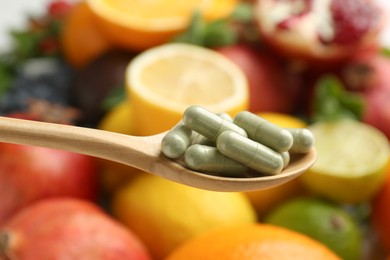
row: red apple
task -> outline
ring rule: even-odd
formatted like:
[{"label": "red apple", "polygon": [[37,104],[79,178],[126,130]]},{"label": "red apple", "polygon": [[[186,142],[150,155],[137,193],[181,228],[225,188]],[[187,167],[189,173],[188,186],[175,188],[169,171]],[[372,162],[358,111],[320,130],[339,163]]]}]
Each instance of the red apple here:
[{"label": "red apple", "polygon": [[68,198],[52,198],[35,203],[23,209],[10,219],[0,230],[0,259],[95,259],[120,260],[124,259],[143,260],[151,259],[145,248],[138,238],[128,229],[123,226],[102,211],[98,206],[84,200]]},{"label": "red apple", "polygon": [[271,112],[292,113],[297,105],[298,96],[301,85],[300,79],[298,75],[288,70],[287,66],[273,56],[261,50],[256,49],[245,44],[239,44],[218,48],[216,50],[227,57],[242,69],[247,78],[249,85],[249,110],[254,113],[266,111]]},{"label": "red apple", "polygon": [[341,73],[341,76],[347,88],[359,92],[363,94],[366,102],[366,106],[363,117],[363,121],[376,127],[387,135],[390,141],[390,62],[390,58],[379,54],[374,56],[370,55],[360,55],[351,60]]},{"label": "red apple", "polygon": [[334,64],[342,62],[358,52],[369,49],[376,49],[380,32],[383,27],[385,19],[385,15],[373,0],[256,0],[255,18],[258,25],[261,37],[264,41],[275,49],[281,54],[287,57],[302,60],[320,66]]},{"label": "red apple", "polygon": [[89,156],[58,150],[40,147],[20,145],[4,143],[0,143],[0,196],[1,200],[0,207],[0,225],[8,218],[22,208],[33,202],[49,197],[60,196],[69,196],[92,200],[97,199],[97,169],[95,159]]}]

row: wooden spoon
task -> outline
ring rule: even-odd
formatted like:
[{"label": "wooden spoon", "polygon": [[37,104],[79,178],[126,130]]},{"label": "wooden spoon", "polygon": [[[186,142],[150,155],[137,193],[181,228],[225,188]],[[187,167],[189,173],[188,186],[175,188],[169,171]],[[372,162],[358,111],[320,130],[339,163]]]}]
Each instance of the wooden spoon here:
[{"label": "wooden spoon", "polygon": [[41,122],[19,119],[4,117],[0,117],[0,142],[39,146],[69,151],[101,158],[113,161],[134,167],[149,173],[183,184],[203,189],[218,191],[247,191],[264,189],[279,185],[296,177],[309,168],[316,161],[316,152],[313,148],[309,153],[292,156],[290,163],[280,174],[272,176],[250,177],[252,178],[238,177],[236,178],[215,176],[190,170],[181,164],[164,156],[161,152],[161,141],[165,133],[149,136],[132,136],[89,128]]}]

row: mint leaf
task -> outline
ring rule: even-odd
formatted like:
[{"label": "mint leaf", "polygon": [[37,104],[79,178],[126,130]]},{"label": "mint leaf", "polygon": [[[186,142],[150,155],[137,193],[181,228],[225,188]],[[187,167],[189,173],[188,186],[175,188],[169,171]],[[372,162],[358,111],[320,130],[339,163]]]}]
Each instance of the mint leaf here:
[{"label": "mint leaf", "polygon": [[209,48],[213,48],[233,44],[237,42],[237,33],[231,24],[231,20],[227,19],[222,19],[216,20],[212,22],[206,23],[203,19],[202,15],[200,11],[196,11],[193,15],[189,26],[187,30],[181,34],[171,40],[174,42],[179,42],[192,44]]},{"label": "mint leaf", "polygon": [[335,120],[343,118],[351,118],[356,120],[360,120],[362,116],[364,108],[364,100],[362,96],[356,93],[346,91],[342,83],[336,76],[332,75],[326,75],[319,80],[315,87],[315,98],[314,113],[312,119],[314,121]]}]

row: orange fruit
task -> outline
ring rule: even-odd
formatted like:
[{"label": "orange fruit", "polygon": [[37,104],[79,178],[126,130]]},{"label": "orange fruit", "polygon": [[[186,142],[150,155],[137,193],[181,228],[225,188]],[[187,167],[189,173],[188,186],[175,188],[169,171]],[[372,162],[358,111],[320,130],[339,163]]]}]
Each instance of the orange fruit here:
[{"label": "orange fruit", "polygon": [[302,234],[283,228],[275,226],[263,224],[251,224],[249,225],[240,225],[216,229],[201,235],[176,248],[173,252],[166,260],[190,260],[194,259],[211,260],[217,259],[232,260],[268,260],[273,259],[277,260],[298,259],[311,259],[322,260],[341,259],[322,244]]},{"label": "orange fruit", "polygon": [[390,251],[390,206],[389,208],[390,202],[390,165],[387,170],[387,174],[386,179],[382,188],[374,198],[372,204],[372,223],[373,227],[379,235],[379,238],[382,244]]},{"label": "orange fruit", "polygon": [[199,105],[215,113],[225,112],[233,116],[237,113],[248,108],[248,85],[244,74],[241,69],[231,61],[216,51],[194,45],[178,43],[171,43],[149,49],[136,56],[128,65],[126,73],[126,83],[133,108],[133,127],[136,135],[153,135],[168,130],[179,122],[186,108],[192,105]]},{"label": "orange fruit", "polygon": [[238,1],[239,0],[210,0],[206,1],[198,0],[162,0],[146,1],[130,0],[126,1],[114,0],[87,0],[96,17],[99,27],[112,42],[119,46],[133,50],[143,50],[165,43],[180,32],[186,29],[195,10],[200,10],[206,20],[212,20],[225,17],[232,13]]},{"label": "orange fruit", "polygon": [[[290,181],[269,189],[255,191],[245,192],[248,197],[255,208],[257,212],[259,217],[265,216],[270,210],[284,201],[293,197],[304,194],[304,190],[298,178],[296,178]],[[298,118],[291,115],[281,113],[269,112],[265,112],[261,113],[256,113],[261,117],[281,127],[286,128],[304,128],[307,126],[305,122]]]},{"label": "orange fruit", "polygon": [[91,10],[85,2],[81,2],[76,4],[67,17],[64,23],[60,38],[61,46],[67,61],[76,68],[80,68],[99,56],[111,48],[111,44],[109,42],[99,31],[96,27]]}]

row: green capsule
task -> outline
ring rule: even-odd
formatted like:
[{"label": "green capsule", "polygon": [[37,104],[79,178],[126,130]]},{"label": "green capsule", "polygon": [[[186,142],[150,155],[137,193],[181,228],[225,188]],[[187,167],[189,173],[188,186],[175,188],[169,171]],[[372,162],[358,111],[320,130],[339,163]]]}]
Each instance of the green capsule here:
[{"label": "green capsule", "polygon": [[281,155],[283,159],[283,169],[289,164],[290,160],[290,154],[287,150],[286,152],[282,152]]},{"label": "green capsule", "polygon": [[[200,134],[196,133],[195,132],[193,143],[191,144],[199,144],[211,146],[215,146],[215,142],[204,136]],[[229,114],[225,113],[218,113],[217,115],[223,119],[224,119],[230,122],[233,122],[233,120],[231,116]]]},{"label": "green capsule", "polygon": [[274,124],[248,111],[244,111],[237,114],[234,119],[234,123],[242,128],[246,131],[249,138],[262,144],[278,152],[288,151],[291,147],[293,143],[293,137],[289,131]]},{"label": "green capsule", "polygon": [[268,147],[265,146],[248,138],[242,136],[232,131],[225,131],[218,137],[217,142],[217,147],[220,152],[226,156],[252,169],[262,173],[270,175],[274,175],[280,173],[283,168],[284,162],[281,154],[276,152]]},{"label": "green capsule", "polygon": [[287,130],[292,134],[293,138],[293,144],[291,148],[290,147],[290,152],[295,153],[306,153],[310,151],[314,145],[314,136],[310,130],[305,128],[288,128]]},{"label": "green capsule", "polygon": [[220,153],[216,147],[206,146],[207,145],[194,144],[189,147],[185,152],[184,156],[184,160],[187,166],[191,169],[196,171],[232,177],[237,177],[242,176],[247,171],[247,167],[227,157]]},{"label": "green capsule", "polygon": [[191,137],[193,133],[191,129],[187,128],[184,124],[182,119],[178,124],[171,129],[163,138],[161,144],[161,150],[164,155],[172,159],[176,159],[183,155],[186,149],[191,145],[192,141]]},{"label": "green capsule", "polygon": [[247,136],[245,130],[223,118],[209,111],[202,107],[194,105],[186,109],[184,113],[183,118],[184,123],[187,127],[211,140],[215,142],[218,136],[223,132],[229,130],[234,131],[243,136]]}]

